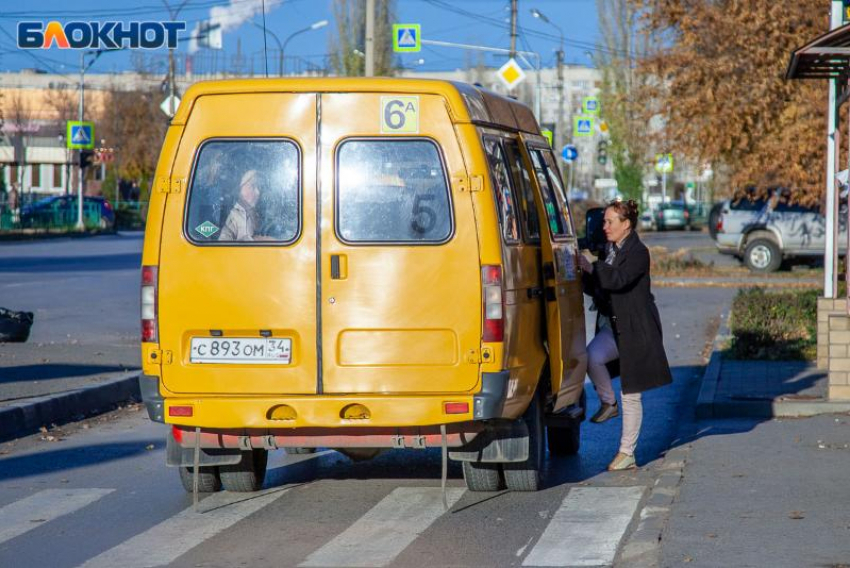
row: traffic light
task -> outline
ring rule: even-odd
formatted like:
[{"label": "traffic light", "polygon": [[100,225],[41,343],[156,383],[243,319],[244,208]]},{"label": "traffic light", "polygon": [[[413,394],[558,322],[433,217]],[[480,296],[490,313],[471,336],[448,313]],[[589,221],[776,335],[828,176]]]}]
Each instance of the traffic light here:
[{"label": "traffic light", "polygon": [[608,155],[607,157],[608,141],[606,140],[599,140],[597,148],[597,162],[601,165],[606,165],[607,163]]},{"label": "traffic light", "polygon": [[79,158],[80,162],[80,167],[84,169],[91,166],[93,161],[94,155],[94,150],[87,150],[83,149],[85,150],[80,150]]}]

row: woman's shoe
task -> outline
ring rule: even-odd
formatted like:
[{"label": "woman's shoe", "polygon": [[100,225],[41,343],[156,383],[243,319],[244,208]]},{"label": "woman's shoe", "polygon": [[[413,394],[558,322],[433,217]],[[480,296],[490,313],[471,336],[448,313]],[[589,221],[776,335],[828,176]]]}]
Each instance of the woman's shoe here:
[{"label": "woman's shoe", "polygon": [[612,404],[603,403],[599,409],[590,420],[592,423],[601,423],[615,417],[619,416],[618,404],[616,402]]},{"label": "woman's shoe", "polygon": [[608,471],[618,471],[632,469],[636,469],[636,462],[634,456],[619,452],[618,452],[608,467]]}]

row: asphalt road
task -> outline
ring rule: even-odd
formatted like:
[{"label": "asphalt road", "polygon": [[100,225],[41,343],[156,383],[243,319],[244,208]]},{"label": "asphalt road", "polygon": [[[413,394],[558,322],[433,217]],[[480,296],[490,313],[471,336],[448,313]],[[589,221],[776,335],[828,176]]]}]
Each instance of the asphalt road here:
[{"label": "asphalt road", "polygon": [[[660,458],[673,439],[680,417],[691,411],[693,392],[701,377],[702,351],[713,335],[715,318],[729,307],[733,289],[656,289],[665,332],[665,345],[674,370],[675,384],[645,395],[645,418],[637,456],[641,469],[635,472],[608,473],[605,468],[618,446],[620,419],[600,425],[585,424],[579,456],[548,459],[543,490],[536,493],[466,493],[458,465],[449,467],[450,512],[443,512],[439,495],[440,457],[438,451],[392,451],[368,462],[355,463],[332,450],[312,456],[291,456],[274,451],[263,494],[251,496],[221,492],[202,500],[199,514],[191,511],[191,497],[183,492],[175,470],[164,467],[164,426],[148,422],[143,410],[123,410],[102,418],[0,446],[0,566],[56,567],[96,566],[467,566],[604,565],[614,563],[618,548],[634,526],[647,495],[659,474]],[[138,309],[138,236],[126,235],[62,243],[73,259],[57,254],[57,241],[16,245],[21,265],[7,246],[0,249],[0,293],[11,309],[36,308],[39,325],[33,336],[36,341],[68,342],[68,335],[82,342],[134,343]],[[590,412],[599,405],[591,389]],[[81,312],[91,315],[82,326]],[[89,269],[102,261],[103,270]]]}]

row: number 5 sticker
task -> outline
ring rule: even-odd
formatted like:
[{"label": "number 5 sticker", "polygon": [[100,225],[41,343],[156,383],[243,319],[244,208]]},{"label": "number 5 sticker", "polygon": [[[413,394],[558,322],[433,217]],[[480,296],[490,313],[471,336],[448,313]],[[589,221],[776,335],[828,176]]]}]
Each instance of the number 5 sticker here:
[{"label": "number 5 sticker", "polygon": [[381,97],[382,116],[381,121],[381,133],[395,133],[414,134],[419,132],[419,96],[410,96],[388,97]]}]

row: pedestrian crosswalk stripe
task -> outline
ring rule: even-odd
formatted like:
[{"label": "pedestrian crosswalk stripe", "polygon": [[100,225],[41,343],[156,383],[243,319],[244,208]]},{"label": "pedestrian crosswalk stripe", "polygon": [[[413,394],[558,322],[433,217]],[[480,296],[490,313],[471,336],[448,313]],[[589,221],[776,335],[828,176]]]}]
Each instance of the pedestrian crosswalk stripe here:
[{"label": "pedestrian crosswalk stripe", "polygon": [[642,499],[645,487],[579,487],[571,489],[550,522],[540,539],[523,562],[523,566],[554,567],[607,566],[613,563],[619,545]]},{"label": "pedestrian crosswalk stripe", "polygon": [[191,507],[86,562],[81,568],[150,568],[167,565],[190,550],[278,499],[292,487],[287,486],[254,493],[242,493],[222,492],[214,494],[201,501],[197,512]]},{"label": "pedestrian crosswalk stripe", "polygon": [[0,508],[0,543],[10,540],[57,518],[74,512],[98,500],[104,496],[114,491],[113,489],[72,489],[47,489]]},{"label": "pedestrian crosswalk stripe", "polygon": [[[403,487],[397,488],[346,530],[309,556],[300,566],[304,568],[363,567],[379,567],[388,565],[438,518],[444,513],[440,488]],[[448,502],[450,507],[459,500],[465,490],[461,488],[447,489]]]}]

